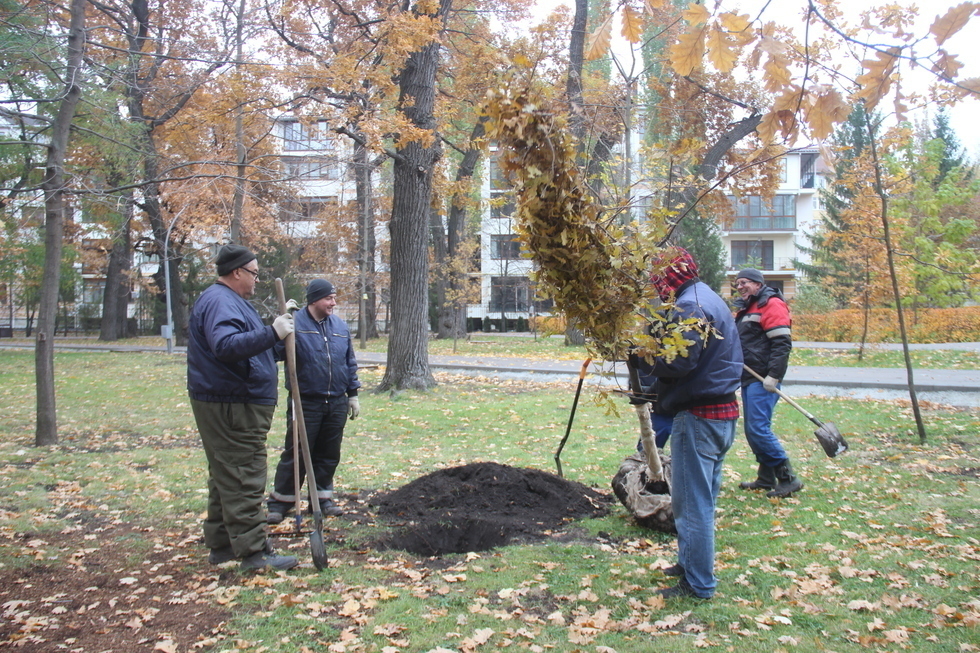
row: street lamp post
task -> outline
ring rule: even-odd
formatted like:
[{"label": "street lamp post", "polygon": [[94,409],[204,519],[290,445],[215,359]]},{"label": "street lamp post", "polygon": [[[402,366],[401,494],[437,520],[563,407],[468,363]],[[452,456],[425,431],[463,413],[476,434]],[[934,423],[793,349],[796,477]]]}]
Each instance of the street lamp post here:
[{"label": "street lamp post", "polygon": [[183,207],[171,221],[166,230],[163,248],[163,257],[165,281],[166,326],[165,330],[166,350],[168,354],[172,354],[174,345],[171,292],[171,288],[169,254],[169,241],[172,230],[184,210]]}]

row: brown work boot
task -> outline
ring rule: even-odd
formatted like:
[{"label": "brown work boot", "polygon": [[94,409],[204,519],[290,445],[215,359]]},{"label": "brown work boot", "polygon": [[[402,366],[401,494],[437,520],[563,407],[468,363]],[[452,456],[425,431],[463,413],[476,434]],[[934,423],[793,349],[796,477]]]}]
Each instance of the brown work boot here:
[{"label": "brown work boot", "polygon": [[743,489],[756,490],[773,490],[777,485],[776,469],[760,463],[758,467],[757,478],[753,481],[740,482],[739,487]]},{"label": "brown work boot", "polygon": [[803,483],[794,473],[789,460],[776,467],[775,472],[777,483],[775,488],[767,493],[766,496],[772,498],[784,498],[803,488]]}]

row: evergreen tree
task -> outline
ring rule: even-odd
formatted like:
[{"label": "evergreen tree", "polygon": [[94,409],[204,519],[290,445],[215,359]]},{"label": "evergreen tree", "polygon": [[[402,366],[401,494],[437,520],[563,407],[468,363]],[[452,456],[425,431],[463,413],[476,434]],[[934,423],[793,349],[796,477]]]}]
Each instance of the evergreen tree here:
[{"label": "evergreen tree", "polygon": [[[851,205],[853,198],[853,189],[842,185],[832,184],[820,190],[820,194],[823,210],[820,216],[821,222],[817,230],[808,236],[811,245],[796,244],[799,250],[810,255],[810,264],[797,259],[793,262],[796,269],[802,271],[810,283],[822,285],[839,307],[846,307],[856,291],[866,285],[867,269],[861,262],[849,260],[842,254],[842,240],[832,236],[848,230],[848,222],[841,217],[845,209]],[[834,165],[834,178],[841,179],[868,148],[868,116],[862,104],[858,104],[845,122],[838,127],[832,139],[832,146],[837,155]],[[878,121],[874,123],[876,134]]]},{"label": "evergreen tree", "polygon": [[[951,171],[959,167],[967,171],[965,158],[964,151],[955,133],[949,123],[949,116],[945,108],[939,110],[934,120],[933,138],[943,141],[943,154],[939,166],[939,171],[933,182],[933,188],[937,189]],[[967,179],[972,178],[972,170],[968,170]]]},{"label": "evergreen tree", "polygon": [[714,220],[704,217],[698,211],[692,211],[682,222],[679,229],[680,234],[675,233],[678,244],[688,250],[697,262],[700,279],[714,290],[720,292],[722,284],[726,278],[726,250],[720,235],[718,227]]}]

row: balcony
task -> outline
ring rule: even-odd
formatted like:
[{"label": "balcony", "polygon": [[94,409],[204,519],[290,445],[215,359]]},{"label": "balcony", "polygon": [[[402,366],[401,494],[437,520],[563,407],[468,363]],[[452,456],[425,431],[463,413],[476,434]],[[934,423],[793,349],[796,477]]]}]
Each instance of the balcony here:
[{"label": "balcony", "polygon": [[791,231],[796,229],[796,216],[755,216],[751,217],[745,216],[735,218],[730,227],[730,231]]},{"label": "balcony", "polygon": [[748,267],[754,267],[760,270],[764,275],[777,274],[793,274],[795,270],[792,257],[775,257],[771,259],[760,260],[748,260],[744,261],[740,264],[733,261],[729,264],[727,271],[733,274]]}]

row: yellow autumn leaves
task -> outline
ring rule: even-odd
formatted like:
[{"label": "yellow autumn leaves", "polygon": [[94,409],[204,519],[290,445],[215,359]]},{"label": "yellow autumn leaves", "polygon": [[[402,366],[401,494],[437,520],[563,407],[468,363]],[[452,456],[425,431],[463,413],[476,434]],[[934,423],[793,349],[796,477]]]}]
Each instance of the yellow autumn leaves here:
[{"label": "yellow autumn leaves", "polygon": [[[962,2],[935,18],[927,36],[918,38],[902,27],[903,21],[896,18],[894,28],[889,31],[877,25],[875,44],[862,43],[852,34],[835,25],[811,7],[808,14],[811,25],[823,24],[829,29],[830,39],[822,42],[811,40],[802,45],[794,45],[786,30],[771,22],[758,24],[747,15],[727,11],[715,15],[704,5],[692,3],[679,13],[683,26],[672,37],[668,54],[670,67],[680,76],[689,77],[710,68],[722,74],[735,73],[741,64],[746,73],[761,72],[756,78],[774,99],[759,128],[759,135],[765,142],[773,142],[779,135],[793,139],[804,124],[813,138],[822,139],[831,133],[835,124],[845,119],[855,101],[862,101],[870,111],[890,92],[896,90],[894,108],[898,119],[904,119],[905,99],[898,86],[902,65],[925,67],[960,94],[980,94],[980,78],[956,79],[963,65],[955,54],[943,48],[949,39],[964,30],[972,17],[980,14],[980,2]],[[625,4],[621,13],[622,35],[630,44],[638,44],[652,32],[671,29],[664,21],[663,2],[648,0],[641,11]],[[846,44],[870,53],[860,61],[861,72],[853,81],[830,70],[834,67],[828,57],[830,51],[843,49]],[[592,34],[586,50],[586,59],[598,59],[610,49],[614,15],[610,15]],[[896,7],[883,7],[881,12],[898,12]],[[930,40],[936,44],[934,50],[923,46]]]}]

